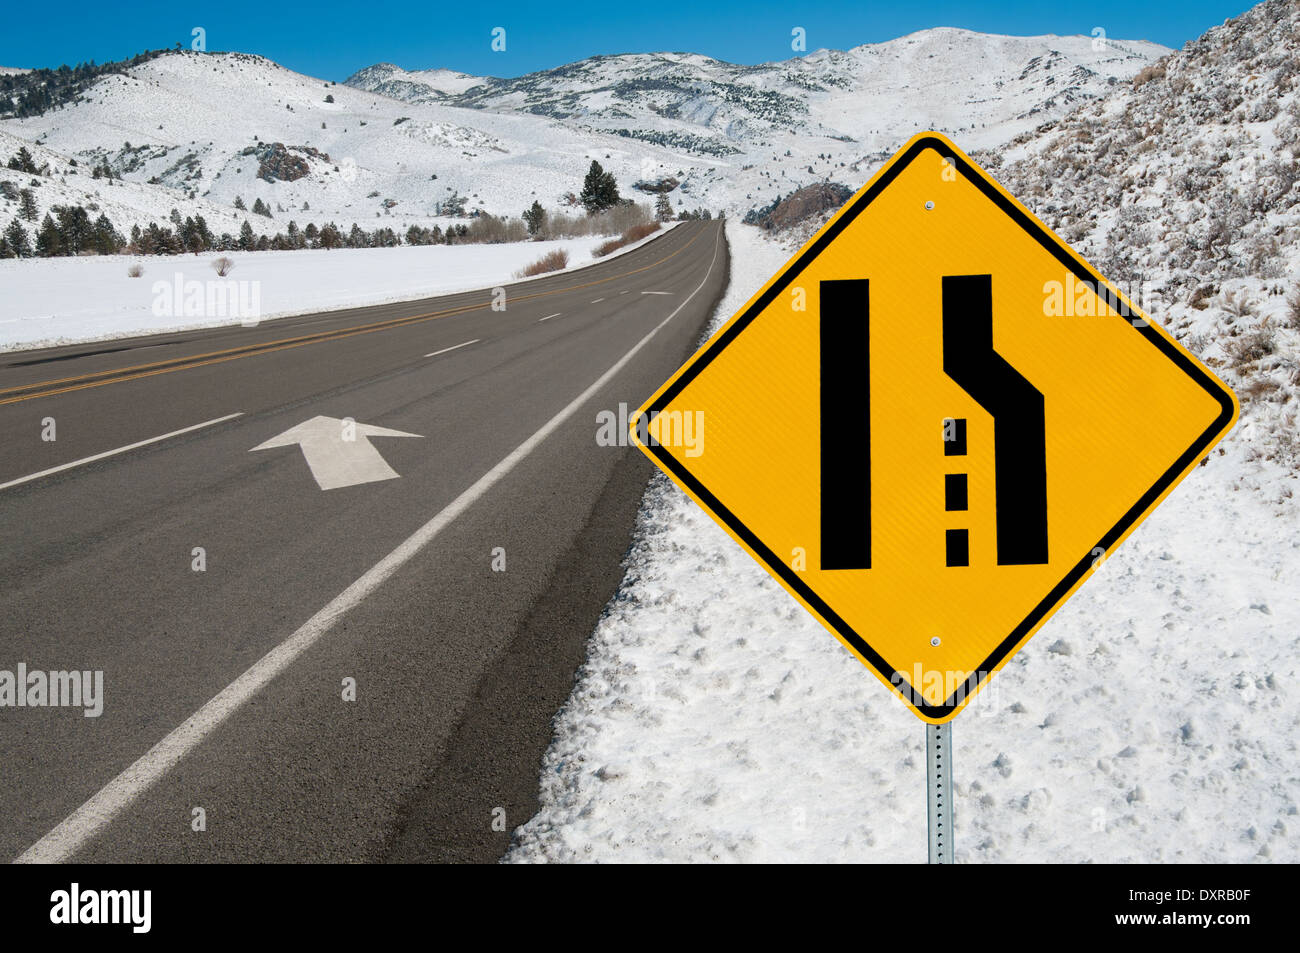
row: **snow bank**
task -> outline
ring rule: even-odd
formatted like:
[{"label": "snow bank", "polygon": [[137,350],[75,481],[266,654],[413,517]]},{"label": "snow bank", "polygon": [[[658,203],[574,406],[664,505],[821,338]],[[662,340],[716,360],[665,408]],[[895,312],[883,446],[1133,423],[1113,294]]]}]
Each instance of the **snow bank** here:
[{"label": "snow bank", "polygon": [[[516,281],[513,274],[555,249],[567,250],[571,269],[593,263],[592,250],[609,239],[605,235],[557,241],[496,244],[409,246],[393,248],[211,253],[165,257],[106,256],[101,257],[0,260],[0,351],[111,339],[165,331],[239,323],[239,318],[155,314],[156,281],[174,287],[178,273],[183,281],[220,281],[210,264],[223,255],[235,263],[226,280],[257,282],[262,319],[420,298]],[[128,277],[128,267],[138,263],[145,269],[142,277]],[[624,254],[640,242],[615,252]]]}]

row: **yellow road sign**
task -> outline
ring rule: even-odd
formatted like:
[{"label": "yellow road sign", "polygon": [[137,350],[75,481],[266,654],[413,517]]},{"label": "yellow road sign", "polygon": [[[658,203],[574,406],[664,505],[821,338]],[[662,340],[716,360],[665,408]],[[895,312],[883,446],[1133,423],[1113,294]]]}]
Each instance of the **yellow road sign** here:
[{"label": "yellow road sign", "polygon": [[928,722],[943,723],[954,716],[1232,426],[1238,407],[1231,391],[946,138],[929,132],[915,137],[642,407],[632,433],[638,444],[852,652]]}]

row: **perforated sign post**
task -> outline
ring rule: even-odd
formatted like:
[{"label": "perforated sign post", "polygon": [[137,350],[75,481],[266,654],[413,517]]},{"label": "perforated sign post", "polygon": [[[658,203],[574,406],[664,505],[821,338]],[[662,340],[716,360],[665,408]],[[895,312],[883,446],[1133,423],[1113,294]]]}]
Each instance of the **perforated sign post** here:
[{"label": "perforated sign post", "polygon": [[1238,415],[1235,397],[1213,374],[942,135],[925,132],[910,141],[642,407],[632,432],[637,444],[917,715],[928,723],[932,860],[951,856],[951,742],[948,724],[1230,428]]}]

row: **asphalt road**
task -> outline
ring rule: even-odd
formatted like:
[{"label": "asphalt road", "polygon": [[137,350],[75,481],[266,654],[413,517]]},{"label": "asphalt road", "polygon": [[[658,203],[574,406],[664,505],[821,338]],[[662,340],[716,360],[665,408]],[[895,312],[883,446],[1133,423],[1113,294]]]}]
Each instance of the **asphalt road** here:
[{"label": "asphalt road", "polygon": [[[487,291],[226,328],[0,355],[0,670],[103,670],[103,713],[87,719],[80,708],[0,707],[0,856],[30,860],[123,861],[270,861],[495,860],[535,808],[539,762],[595,621],[617,583],[649,465],[632,447],[598,445],[596,413],[640,404],[691,352],[728,279],[727,246],[719,223],[685,223],[630,253],[579,271],[507,286],[506,310],[494,311]],[[398,477],[322,490],[299,445],[252,449],[320,415],[420,436],[368,438]],[[344,700],[344,679],[355,679],[356,701]],[[102,454],[106,456],[37,477],[26,477]],[[205,551],[206,570],[194,571],[195,547]],[[41,439],[53,417],[57,440]],[[201,807],[207,830],[193,830]]]}]

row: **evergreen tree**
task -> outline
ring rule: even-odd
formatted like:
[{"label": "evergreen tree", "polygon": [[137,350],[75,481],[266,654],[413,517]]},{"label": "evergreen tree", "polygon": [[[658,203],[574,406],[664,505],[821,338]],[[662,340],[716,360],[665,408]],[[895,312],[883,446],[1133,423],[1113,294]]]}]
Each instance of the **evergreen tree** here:
[{"label": "evergreen tree", "polygon": [[202,215],[195,215],[195,221],[197,233],[202,250],[211,250],[214,245],[214,238],[205,220]]},{"label": "evergreen tree", "polygon": [[523,219],[527,227],[530,236],[537,236],[545,224],[546,213],[539,201],[535,200],[529,208],[523,214]]},{"label": "evergreen tree", "polygon": [[50,214],[46,213],[37,234],[35,246],[36,252],[40,257],[53,257],[62,253],[59,232]]},{"label": "evergreen tree", "polygon": [[338,248],[342,243],[342,237],[336,225],[329,223],[321,228],[319,236],[319,242],[321,248],[328,249]]},{"label": "evergreen tree", "polygon": [[252,210],[254,214],[259,214],[267,217],[271,217],[271,212],[268,206],[259,198],[256,200]]},{"label": "evergreen tree", "polygon": [[56,206],[54,210],[62,250],[62,254],[75,255],[89,247],[93,229],[88,213],[82,206]]},{"label": "evergreen tree", "polygon": [[615,179],[612,173],[605,172],[597,161],[593,160],[585,179],[579,199],[589,215],[595,215],[617,205],[620,199]]},{"label": "evergreen tree", "polygon": [[247,210],[245,205],[241,197],[237,196],[234,202],[234,207],[239,210]]},{"label": "evergreen tree", "polygon": [[124,242],[105,214],[101,214],[95,222],[93,226],[90,238],[90,245],[98,254],[115,254],[122,248]]},{"label": "evergreen tree", "polygon": [[26,146],[21,146],[16,156],[12,157],[8,163],[8,168],[30,174],[38,174],[38,170],[34,163],[31,153]]},{"label": "evergreen tree", "polygon": [[36,222],[38,215],[38,211],[33,191],[29,188],[23,188],[20,193],[20,201],[19,214],[25,220],[31,222]]},{"label": "evergreen tree", "polygon": [[21,258],[31,256],[32,250],[26,229],[21,224],[18,219],[13,219],[4,233],[4,237],[13,256]]},{"label": "evergreen tree", "polygon": [[657,199],[656,208],[656,219],[660,222],[666,222],[671,221],[673,217],[673,213],[670,202],[666,193],[661,193]]},{"label": "evergreen tree", "polygon": [[256,239],[250,222],[245,220],[242,225],[240,232],[239,243],[239,247],[243,250],[249,251],[254,249],[256,245]]}]

